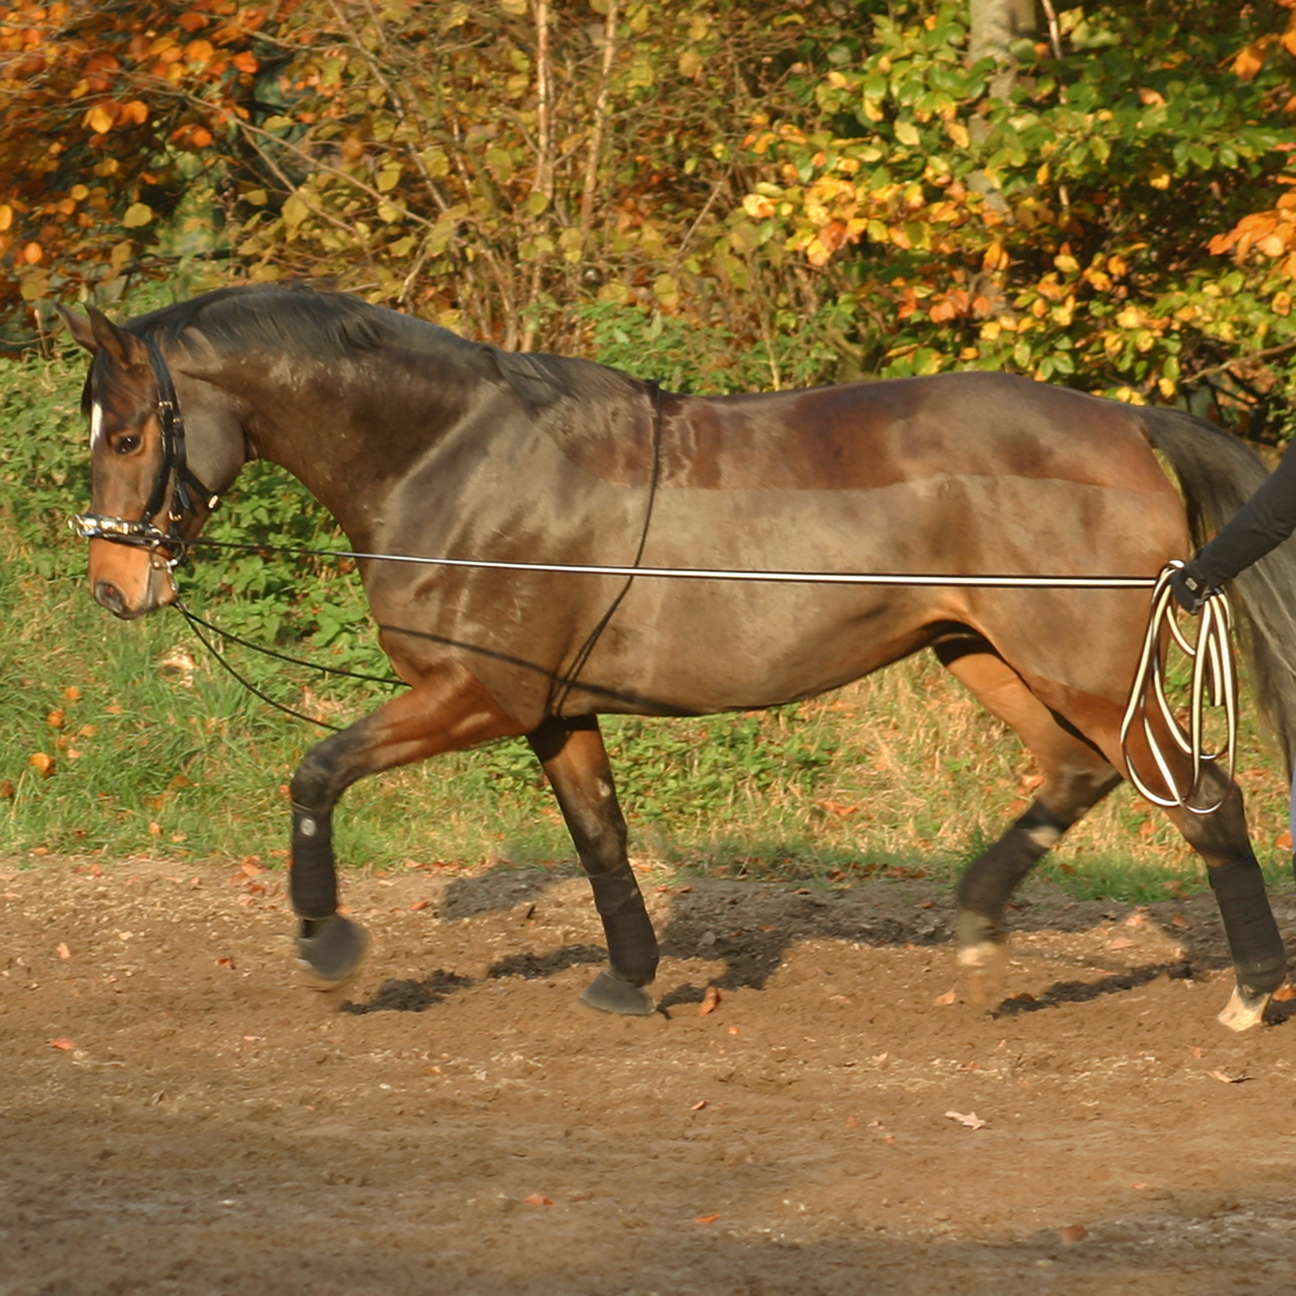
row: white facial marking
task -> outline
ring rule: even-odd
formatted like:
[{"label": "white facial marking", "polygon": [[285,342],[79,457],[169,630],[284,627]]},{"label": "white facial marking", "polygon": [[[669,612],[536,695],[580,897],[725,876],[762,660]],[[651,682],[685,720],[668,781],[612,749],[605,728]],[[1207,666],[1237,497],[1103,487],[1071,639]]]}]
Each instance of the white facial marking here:
[{"label": "white facial marking", "polygon": [[91,407],[90,426],[90,449],[94,449],[102,435],[103,420],[104,416],[102,407],[98,402],[94,402]]}]

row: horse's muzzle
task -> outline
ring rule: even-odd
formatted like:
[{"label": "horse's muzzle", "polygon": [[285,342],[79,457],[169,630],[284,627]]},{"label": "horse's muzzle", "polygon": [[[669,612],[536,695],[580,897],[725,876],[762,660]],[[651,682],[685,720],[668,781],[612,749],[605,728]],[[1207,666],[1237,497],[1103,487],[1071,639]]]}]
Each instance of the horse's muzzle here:
[{"label": "horse's muzzle", "polygon": [[134,620],[173,602],[176,596],[176,589],[166,562],[143,550],[97,540],[91,542],[90,583],[92,595],[98,604],[119,619]]}]

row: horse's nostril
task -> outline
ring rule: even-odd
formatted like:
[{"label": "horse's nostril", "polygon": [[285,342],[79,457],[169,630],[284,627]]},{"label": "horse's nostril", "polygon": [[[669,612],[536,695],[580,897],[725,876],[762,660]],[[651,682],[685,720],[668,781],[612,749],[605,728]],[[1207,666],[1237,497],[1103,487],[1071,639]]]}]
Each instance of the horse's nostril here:
[{"label": "horse's nostril", "polygon": [[119,617],[125,613],[125,602],[119,589],[109,581],[100,580],[95,582],[93,591],[96,601],[102,606]]}]

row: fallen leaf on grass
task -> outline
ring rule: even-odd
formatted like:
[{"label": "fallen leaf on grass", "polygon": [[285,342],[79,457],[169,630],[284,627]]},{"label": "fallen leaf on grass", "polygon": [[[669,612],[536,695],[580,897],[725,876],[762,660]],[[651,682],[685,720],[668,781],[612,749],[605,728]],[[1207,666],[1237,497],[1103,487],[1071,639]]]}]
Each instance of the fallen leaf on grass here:
[{"label": "fallen leaf on grass", "polygon": [[54,759],[44,751],[39,751],[29,756],[29,764],[43,777],[50,777],[54,771],[55,765]]},{"label": "fallen leaf on grass", "polygon": [[977,1116],[975,1112],[965,1114],[950,1110],[944,1113],[945,1116],[971,1129],[975,1130],[986,1127],[989,1122]]},{"label": "fallen leaf on grass", "polygon": [[698,1016],[710,1015],[718,1006],[720,1001],[720,992],[716,986],[712,985],[707,987],[698,1009]]},{"label": "fallen leaf on grass", "polygon": [[552,1206],[554,1203],[552,1199],[545,1195],[537,1192],[529,1195],[524,1199],[526,1204],[541,1207],[545,1207]]},{"label": "fallen leaf on grass", "polygon": [[75,1042],[69,1038],[61,1037],[51,1039],[47,1042],[49,1047],[62,1051],[70,1051],[76,1048]]}]

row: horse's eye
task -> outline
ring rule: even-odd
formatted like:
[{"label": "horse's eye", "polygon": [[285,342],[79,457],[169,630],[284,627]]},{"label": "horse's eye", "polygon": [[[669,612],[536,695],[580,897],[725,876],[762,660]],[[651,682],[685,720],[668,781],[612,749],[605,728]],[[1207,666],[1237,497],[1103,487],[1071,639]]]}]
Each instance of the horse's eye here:
[{"label": "horse's eye", "polygon": [[117,454],[129,454],[136,450],[140,444],[140,436],[132,434],[127,434],[117,439],[114,444],[114,449]]}]

